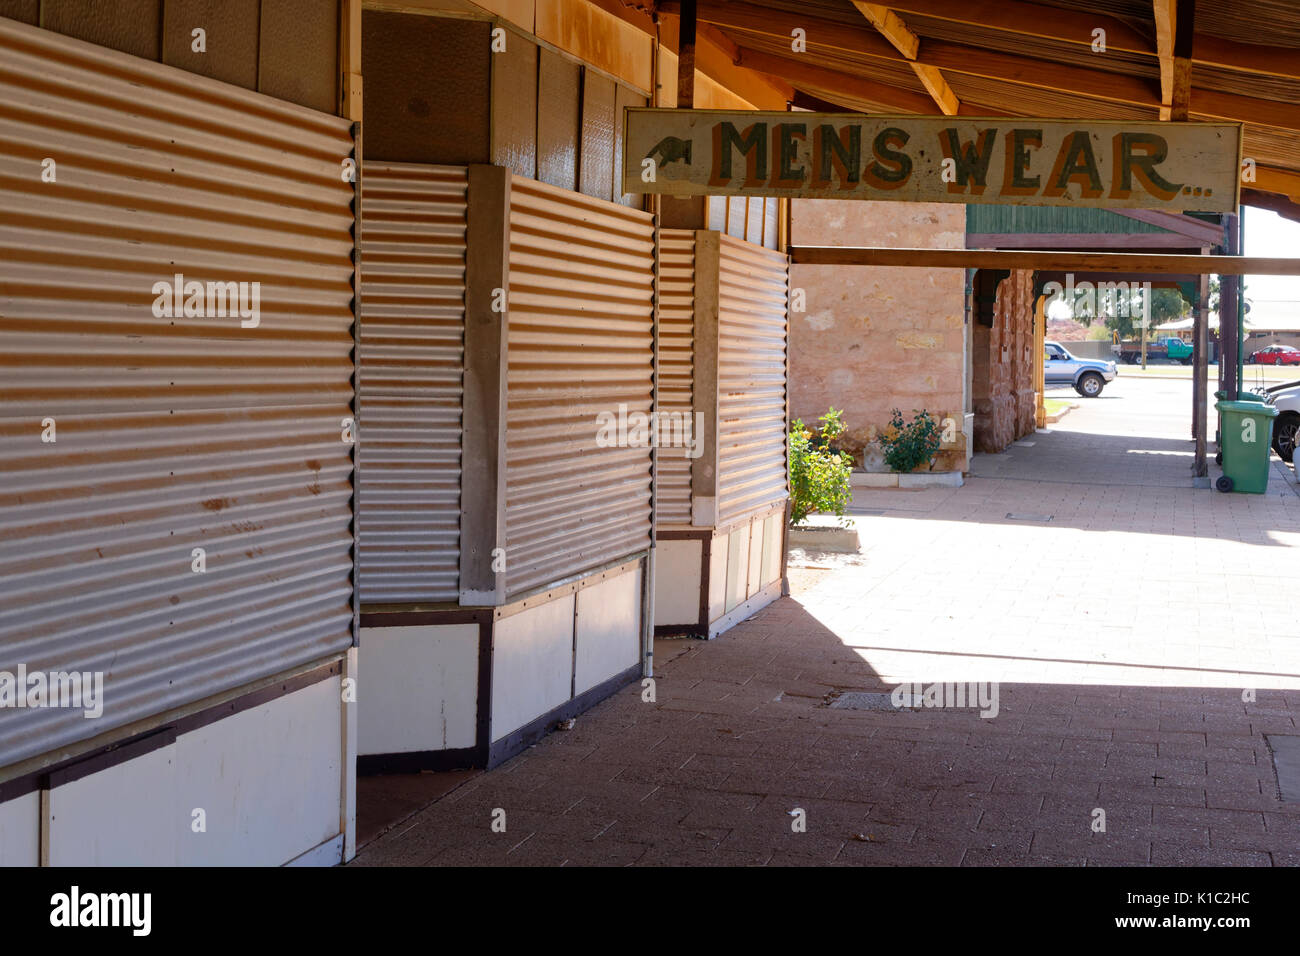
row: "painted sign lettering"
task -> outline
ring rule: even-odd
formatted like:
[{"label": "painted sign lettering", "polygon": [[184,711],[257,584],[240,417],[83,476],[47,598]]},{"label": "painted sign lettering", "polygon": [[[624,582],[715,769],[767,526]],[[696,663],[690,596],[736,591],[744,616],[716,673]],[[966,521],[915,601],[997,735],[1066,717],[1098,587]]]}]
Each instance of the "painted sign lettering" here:
[{"label": "painted sign lettering", "polygon": [[1145,123],[1048,119],[891,116],[797,112],[739,112],[634,108],[626,110],[624,192],[676,195],[736,195],[1157,209],[1214,212],[1234,211],[1239,200],[1241,125],[1225,123]]}]

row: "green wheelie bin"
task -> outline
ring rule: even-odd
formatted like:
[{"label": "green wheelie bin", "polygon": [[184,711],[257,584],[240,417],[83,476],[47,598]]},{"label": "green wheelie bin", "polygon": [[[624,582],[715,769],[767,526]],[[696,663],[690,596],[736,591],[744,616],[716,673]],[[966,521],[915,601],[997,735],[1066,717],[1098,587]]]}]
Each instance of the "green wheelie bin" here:
[{"label": "green wheelie bin", "polygon": [[1270,466],[1270,458],[1273,420],[1279,413],[1275,407],[1254,401],[1222,401],[1215,402],[1221,417],[1221,440],[1223,474],[1215,484],[1220,492],[1266,493]]}]

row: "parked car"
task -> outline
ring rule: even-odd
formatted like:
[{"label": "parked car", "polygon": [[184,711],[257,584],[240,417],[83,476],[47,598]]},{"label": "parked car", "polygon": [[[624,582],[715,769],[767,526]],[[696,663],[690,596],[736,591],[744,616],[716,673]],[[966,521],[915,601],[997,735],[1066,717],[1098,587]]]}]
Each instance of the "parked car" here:
[{"label": "parked car", "polygon": [[1300,365],[1300,349],[1285,345],[1271,345],[1250,354],[1244,361],[1248,364],[1293,365]]},{"label": "parked car", "polygon": [[1058,343],[1049,341],[1045,342],[1044,371],[1045,384],[1070,384],[1083,397],[1094,398],[1100,395],[1106,383],[1113,381],[1117,374],[1117,364],[1112,361],[1082,359],[1075,356]]},{"label": "parked car", "polygon": [[[1148,360],[1173,360],[1185,365],[1192,364],[1193,346],[1174,335],[1148,341],[1146,352]],[[1140,341],[1127,341],[1115,344],[1112,348],[1119,359],[1129,364],[1136,364],[1141,361],[1142,349]]]},{"label": "parked car", "polygon": [[1277,408],[1279,415],[1274,421],[1272,447],[1283,461],[1294,464],[1294,457],[1298,430],[1300,430],[1300,382],[1293,382],[1283,386],[1269,389],[1264,392],[1265,400]]}]

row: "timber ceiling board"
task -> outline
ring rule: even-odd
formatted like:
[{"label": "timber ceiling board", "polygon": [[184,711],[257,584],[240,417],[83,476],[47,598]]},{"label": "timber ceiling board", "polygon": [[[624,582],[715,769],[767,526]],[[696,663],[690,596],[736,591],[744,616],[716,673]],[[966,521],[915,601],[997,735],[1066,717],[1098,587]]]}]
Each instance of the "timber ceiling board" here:
[{"label": "timber ceiling board", "polygon": [[[1273,128],[1247,125],[1244,130],[1243,143],[1243,157],[1254,159],[1258,165],[1273,166],[1300,171],[1300,132],[1279,130]],[[1193,119],[1200,119],[1193,111]]]},{"label": "timber ceiling board", "polygon": [[[1195,88],[1205,89],[1291,104],[1300,103],[1300,79],[1253,74],[1204,64],[1194,64],[1192,106],[1194,111],[1195,103]],[[1297,72],[1300,72],[1300,50],[1297,54]]]},{"label": "timber ceiling board", "polygon": [[1300,48],[1300,3],[1292,0],[1219,0],[1197,0],[1195,11],[1196,32],[1246,44],[1264,44],[1279,47]]},{"label": "timber ceiling board", "polygon": [[1135,119],[1148,121],[1157,119],[1156,109],[1072,95],[1068,93],[1019,85],[947,71],[945,75],[954,92],[962,102],[980,102],[998,105],[998,112],[1024,116],[1051,116],[1082,119]]},{"label": "timber ceiling board", "polygon": [[820,19],[837,21],[849,25],[861,27],[865,22],[860,12],[847,0],[757,0],[750,5],[764,7],[790,14],[806,16]]},{"label": "timber ceiling board", "polygon": [[912,13],[899,14],[908,28],[922,37],[922,61],[926,38],[982,48],[1019,56],[1031,52],[1034,58],[1110,72],[1121,73],[1159,80],[1159,63],[1157,56],[1111,49],[1105,54],[1093,52],[1088,45],[1037,37],[1030,39],[1024,35],[987,27],[958,23]]},{"label": "timber ceiling board", "polygon": [[[817,42],[817,32],[810,32],[807,43],[807,55],[816,66],[864,77],[924,95],[925,88],[908,64],[901,59],[891,60],[859,54],[847,49]],[[747,30],[728,28],[721,31],[738,46],[798,60],[802,59],[802,55],[793,53],[788,39]]]},{"label": "timber ceiling board", "polygon": [[1040,4],[1081,13],[1099,13],[1126,19],[1137,25],[1151,23],[1151,0],[1035,0]]}]

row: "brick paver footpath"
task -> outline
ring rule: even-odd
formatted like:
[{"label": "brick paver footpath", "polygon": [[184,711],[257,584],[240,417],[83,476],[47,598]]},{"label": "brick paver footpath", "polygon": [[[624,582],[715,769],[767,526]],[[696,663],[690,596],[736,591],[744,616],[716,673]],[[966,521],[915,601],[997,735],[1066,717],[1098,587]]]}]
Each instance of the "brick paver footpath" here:
[{"label": "brick paver footpath", "polygon": [[[1300,865],[1300,804],[1282,802],[1265,735],[1300,735],[1300,496],[1293,473],[1278,461],[1268,496],[1225,495],[1189,487],[1188,383],[1126,380],[1121,377],[1104,395],[1000,456],[980,456],[965,487],[920,492],[873,490],[854,501],[863,550],[852,557],[792,553],[791,594],[714,641],[658,641],[654,703],[632,685],[500,768],[474,777],[363,848],[354,865],[860,865],[1172,864]],[[978,707],[929,707],[909,697],[906,708],[852,709],[828,706],[848,691],[890,692],[903,684],[997,682],[996,716],[982,717]],[[497,809],[505,810],[505,833],[491,829]]]}]

